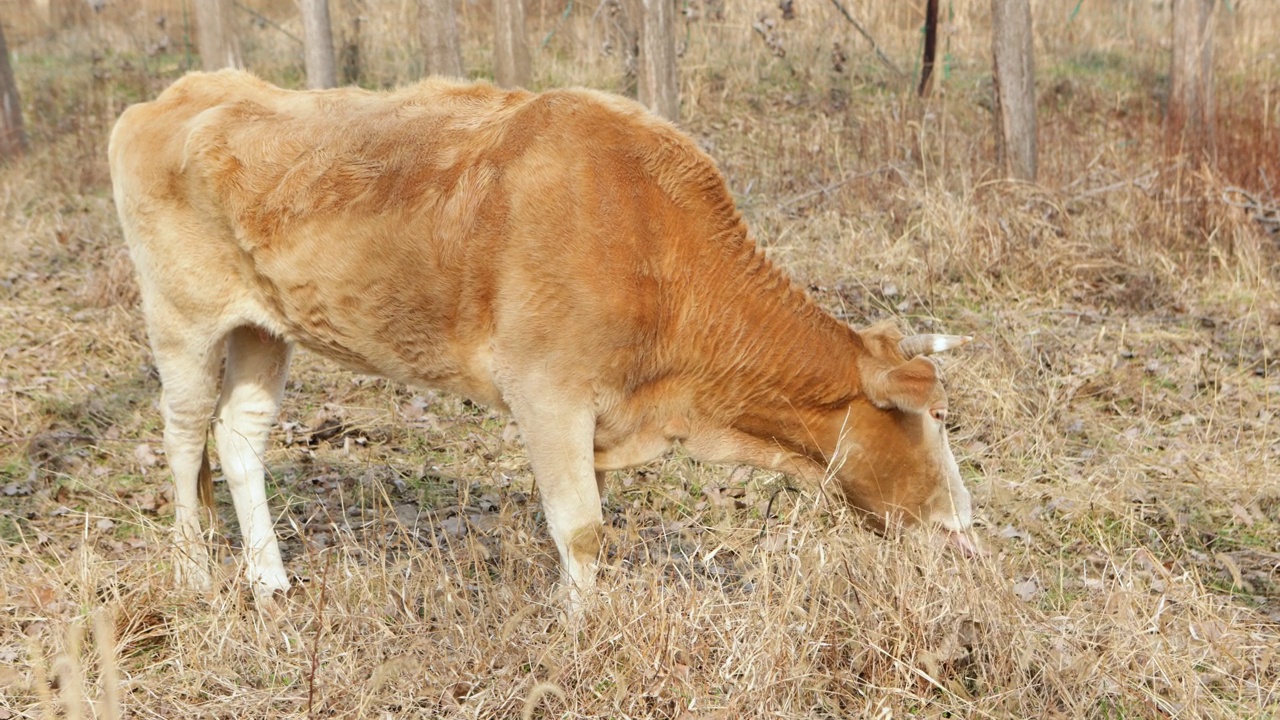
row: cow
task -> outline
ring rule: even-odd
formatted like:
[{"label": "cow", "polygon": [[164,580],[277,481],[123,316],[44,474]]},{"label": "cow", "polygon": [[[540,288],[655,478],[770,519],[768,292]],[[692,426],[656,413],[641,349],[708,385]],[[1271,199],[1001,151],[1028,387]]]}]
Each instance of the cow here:
[{"label": "cow", "polygon": [[969,340],[955,335],[904,335],[891,323],[858,330],[826,313],[757,248],[713,160],[677,128],[625,98],[581,88],[536,93],[433,78],[395,91],[288,91],[241,71],[186,74],[153,100],[128,107],[114,126],[108,149],[114,198],[139,285],[146,327],[161,382],[164,445],[175,488],[175,565],[184,583],[209,586],[208,552],[200,538],[200,503],[212,504],[207,438],[210,424],[242,533],[246,580],[260,597],[289,587],[264,487],[264,453],[279,411],[292,349],[299,345],[354,370],[451,392],[510,413],[519,427],[566,583],[576,599],[593,583],[602,542],[601,493],[606,472],[651,462],[679,443],[693,459],[775,470],[832,486],[875,527],[926,525],[970,550],[971,503],[946,437],[947,398],[931,355]]}]

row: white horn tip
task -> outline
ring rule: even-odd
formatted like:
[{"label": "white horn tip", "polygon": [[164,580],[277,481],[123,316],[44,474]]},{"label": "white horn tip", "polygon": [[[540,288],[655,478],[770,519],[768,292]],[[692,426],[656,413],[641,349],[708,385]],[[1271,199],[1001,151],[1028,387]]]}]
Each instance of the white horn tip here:
[{"label": "white horn tip", "polygon": [[907,357],[913,357],[917,355],[929,355],[946,351],[963,345],[973,340],[971,336],[944,335],[938,334],[923,334],[904,338],[900,343],[900,348]]},{"label": "white horn tip", "polygon": [[973,340],[971,336],[936,335],[932,337],[931,353],[940,353],[961,346]]}]

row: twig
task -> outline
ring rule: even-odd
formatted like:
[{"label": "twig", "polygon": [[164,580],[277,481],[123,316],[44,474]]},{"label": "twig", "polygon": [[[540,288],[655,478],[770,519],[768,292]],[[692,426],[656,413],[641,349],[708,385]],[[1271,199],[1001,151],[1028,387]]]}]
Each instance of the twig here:
[{"label": "twig", "polygon": [[767,504],[762,526],[758,538],[763,538],[768,528],[768,523],[772,513],[772,508],[774,501],[778,495],[784,491],[795,493],[801,492],[797,488],[787,485],[775,490],[771,496]]},{"label": "twig", "polygon": [[1141,176],[1130,179],[1126,179],[1100,187],[1089,189],[1076,194],[1069,198],[1068,202],[1075,202],[1093,196],[1103,194],[1115,190],[1131,186],[1146,191],[1147,189],[1141,183],[1148,182],[1156,176],[1156,171],[1151,171]]},{"label": "twig", "polygon": [[601,0],[591,17],[591,22],[593,25],[597,18],[605,6],[608,2],[608,0]]},{"label": "twig", "polygon": [[308,691],[307,698],[308,718],[314,717],[314,704],[315,677],[318,667],[319,647],[320,638],[324,630],[323,615],[327,598],[327,579],[332,553],[326,553],[321,576],[320,592],[316,609],[317,619],[317,627],[313,641],[308,678]]},{"label": "twig", "polygon": [[[1267,233],[1274,235],[1280,235],[1280,204],[1270,205],[1242,188],[1235,186],[1227,186],[1222,193],[1222,202],[1230,206],[1244,210],[1249,213],[1252,219],[1260,224]],[[1231,199],[1233,194],[1244,198],[1243,201]]]},{"label": "twig", "polygon": [[888,67],[901,77],[907,75],[899,68],[883,53],[874,39],[869,33],[849,12],[841,3],[839,0],[830,0],[832,3],[840,12],[870,44],[877,57]]},{"label": "twig", "polygon": [[552,38],[563,24],[569,17],[574,6],[574,0],[568,0],[565,8],[560,17],[560,19],[557,23],[545,36],[541,44],[541,49],[545,49]]},{"label": "twig", "polygon": [[872,170],[845,176],[833,183],[797,195],[777,205],[776,209],[780,210],[785,209],[814,195],[825,194],[855,180],[893,170],[900,170],[894,165],[887,165]]},{"label": "twig", "polygon": [[236,8],[249,14],[261,22],[271,26],[299,44],[304,44],[303,40],[284,28],[280,25],[254,10],[245,6],[239,2],[233,2]]}]

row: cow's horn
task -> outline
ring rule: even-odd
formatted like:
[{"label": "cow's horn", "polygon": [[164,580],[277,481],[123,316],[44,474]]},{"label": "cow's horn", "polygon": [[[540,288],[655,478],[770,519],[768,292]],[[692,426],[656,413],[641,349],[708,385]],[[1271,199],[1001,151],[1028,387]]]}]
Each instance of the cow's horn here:
[{"label": "cow's horn", "polygon": [[899,348],[905,357],[910,358],[920,355],[928,355],[949,350],[964,344],[972,340],[971,336],[965,336],[934,334],[918,334],[903,338],[899,344]]}]

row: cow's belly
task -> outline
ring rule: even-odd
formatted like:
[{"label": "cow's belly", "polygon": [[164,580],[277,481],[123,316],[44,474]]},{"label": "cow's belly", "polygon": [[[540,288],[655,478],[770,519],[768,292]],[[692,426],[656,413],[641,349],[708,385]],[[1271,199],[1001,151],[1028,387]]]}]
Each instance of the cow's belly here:
[{"label": "cow's belly", "polygon": [[673,442],[659,433],[648,432],[634,434],[621,441],[602,446],[597,442],[594,454],[594,463],[596,471],[620,470],[644,464],[660,457],[671,449]]},{"label": "cow's belly", "polygon": [[375,285],[335,282],[321,286],[309,281],[291,286],[274,285],[269,294],[264,293],[253,314],[264,319],[257,323],[301,346],[357,372],[384,377],[402,383],[446,391],[506,411],[505,403],[494,381],[492,352],[487,338],[473,337],[460,341],[446,313],[413,296],[393,298],[389,289]]}]

